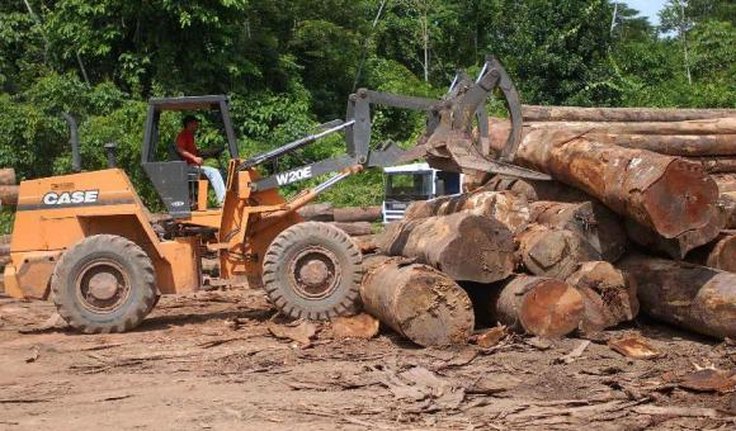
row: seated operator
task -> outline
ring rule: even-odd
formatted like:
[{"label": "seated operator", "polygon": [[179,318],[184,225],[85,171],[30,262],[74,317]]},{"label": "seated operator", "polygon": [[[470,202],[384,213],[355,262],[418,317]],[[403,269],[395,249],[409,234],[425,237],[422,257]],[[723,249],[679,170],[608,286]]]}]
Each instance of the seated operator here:
[{"label": "seated operator", "polygon": [[[183,128],[179,133],[176,139],[176,147],[177,151],[181,157],[187,164],[200,167],[203,173],[208,179],[212,186],[216,196],[218,206],[222,206],[225,195],[225,187],[222,176],[219,170],[213,167],[203,166],[203,160],[195,143],[195,133],[199,125],[199,121],[195,116],[188,115],[182,121]],[[209,157],[217,153],[215,152],[203,151],[202,156]]]}]

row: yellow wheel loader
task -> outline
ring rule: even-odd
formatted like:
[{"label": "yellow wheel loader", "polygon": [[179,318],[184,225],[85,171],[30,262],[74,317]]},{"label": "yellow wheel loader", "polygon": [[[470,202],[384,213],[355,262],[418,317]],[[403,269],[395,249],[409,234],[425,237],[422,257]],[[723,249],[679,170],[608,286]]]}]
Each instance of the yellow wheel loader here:
[{"label": "yellow wheel loader", "polygon": [[[296,210],[339,181],[366,168],[388,166],[422,157],[442,169],[494,172],[544,180],[544,175],[511,165],[521,132],[520,102],[513,85],[498,61],[490,57],[477,80],[457,78],[445,100],[433,100],[360,90],[349,97],[346,120],[328,123],[317,133],[268,152],[245,159],[241,158],[229,113],[228,100],[224,95],[152,99],[149,104],[141,155],[142,166],[171,218],[165,224],[155,224],[124,170],[116,168],[22,181],[11,244],[11,260],[4,272],[5,294],[18,298],[53,299],[61,317],[73,327],[85,333],[120,332],[136,327],[154,307],[160,295],[195,292],[202,286],[201,253],[218,253],[222,280],[245,276],[251,286],[262,286],[273,304],[287,316],[322,319],[351,313],[356,307],[362,275],[360,252],[345,233],[332,225],[301,221]],[[216,111],[221,119],[227,146],[226,194],[222,208],[207,207],[208,184],[197,169],[174,157],[158,158],[172,145],[159,141],[159,120],[164,111]],[[371,106],[377,104],[427,112],[427,132],[418,146],[406,152],[393,145],[371,149]],[[479,117],[480,141],[488,137],[483,107],[486,97],[497,88],[505,95],[514,128],[504,152],[495,158],[481,155],[482,142],[474,142],[472,130],[475,117]],[[261,177],[258,166],[310,144],[327,134],[345,132],[346,154],[284,172]],[[333,172],[329,179],[286,200],[278,193],[280,187]]]}]

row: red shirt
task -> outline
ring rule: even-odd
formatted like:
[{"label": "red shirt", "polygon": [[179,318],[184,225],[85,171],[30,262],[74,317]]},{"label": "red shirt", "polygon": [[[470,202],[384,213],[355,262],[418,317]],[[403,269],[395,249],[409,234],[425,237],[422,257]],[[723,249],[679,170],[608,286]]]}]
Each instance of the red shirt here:
[{"label": "red shirt", "polygon": [[[184,128],[178,135],[176,139],[176,145],[178,149],[188,152],[193,155],[198,157],[199,153],[195,143],[194,133]],[[189,159],[185,157],[185,161],[190,165],[195,165],[194,161]]]}]

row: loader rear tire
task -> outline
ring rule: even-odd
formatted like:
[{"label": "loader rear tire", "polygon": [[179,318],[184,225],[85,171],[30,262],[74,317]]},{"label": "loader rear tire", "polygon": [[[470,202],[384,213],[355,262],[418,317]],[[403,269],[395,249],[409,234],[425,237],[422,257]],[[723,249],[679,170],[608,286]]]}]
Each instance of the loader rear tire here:
[{"label": "loader rear tire", "polygon": [[153,264],[143,249],[126,238],[114,235],[102,234],[88,237],[71,247],[62,255],[55,268],[51,281],[53,300],[61,317],[74,328],[86,333],[100,333],[125,332],[137,326],[154,307],[157,297]]},{"label": "loader rear tire", "polygon": [[314,222],[304,222],[292,226],[282,232],[273,240],[264,257],[262,281],[270,301],[283,313],[293,318],[307,318],[313,320],[327,320],[334,317],[353,314],[357,311],[359,298],[359,289],[362,278],[362,254],[348,235],[340,229],[324,223]]}]

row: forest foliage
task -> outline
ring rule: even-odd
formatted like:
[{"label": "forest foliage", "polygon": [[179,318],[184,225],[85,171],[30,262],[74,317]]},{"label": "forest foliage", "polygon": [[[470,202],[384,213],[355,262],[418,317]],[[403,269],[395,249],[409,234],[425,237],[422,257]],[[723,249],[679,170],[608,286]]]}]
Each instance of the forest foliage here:
[{"label": "forest foliage", "polygon": [[[605,0],[316,0],[13,0],[0,3],[0,166],[12,166],[23,179],[70,172],[71,164],[68,129],[60,113],[70,112],[79,120],[84,170],[105,167],[104,143],[118,142],[120,166],[126,170],[146,202],[155,209],[158,201],[139,166],[146,102],[150,97],[207,94],[229,94],[241,153],[245,156],[278,147],[311,131],[321,122],[344,116],[347,96],[357,88],[363,87],[412,95],[440,97],[459,67],[476,72],[488,52],[500,57],[513,77],[525,103],[593,106],[736,107],[736,5],[730,0],[670,0],[661,14],[658,28],[624,3]],[[338,204],[369,204],[381,201],[380,172],[356,176],[328,193],[327,198]],[[388,139],[408,141],[422,127],[418,117],[389,111],[376,114],[373,143]],[[304,163],[339,153],[345,147],[340,139],[330,139],[281,161],[281,167]],[[223,137],[206,117],[199,145],[221,145]],[[175,137],[179,118],[174,115],[164,117],[164,140]]]}]

